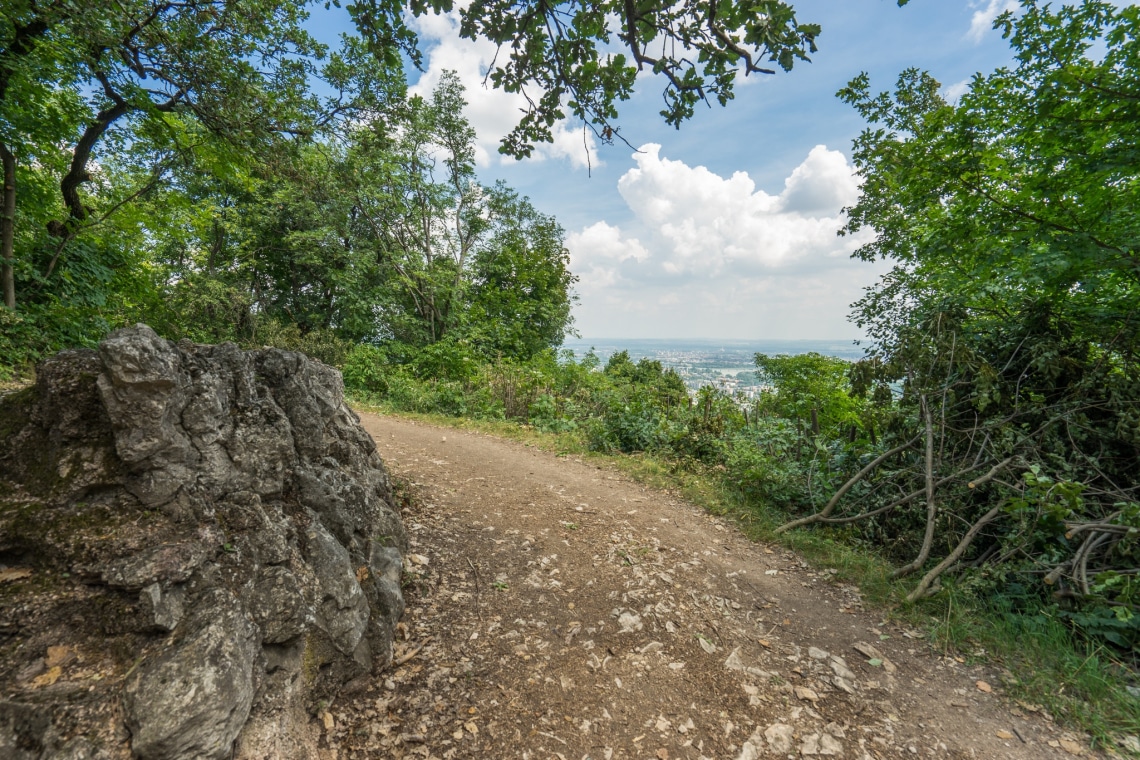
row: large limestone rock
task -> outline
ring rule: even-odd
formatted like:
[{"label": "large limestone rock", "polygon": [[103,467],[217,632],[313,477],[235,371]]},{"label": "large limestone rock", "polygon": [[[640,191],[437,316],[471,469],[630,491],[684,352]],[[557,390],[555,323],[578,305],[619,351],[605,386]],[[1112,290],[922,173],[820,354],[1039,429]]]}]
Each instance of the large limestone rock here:
[{"label": "large limestone rock", "polygon": [[345,684],[390,662],[394,627],[404,608],[399,582],[406,539],[379,454],[345,401],[339,372],[293,352],[170,343],[142,325],[110,334],[97,351],[65,351],[38,367],[36,386],[0,400],[0,755],[23,758],[208,758],[317,757],[320,737],[314,715]]}]

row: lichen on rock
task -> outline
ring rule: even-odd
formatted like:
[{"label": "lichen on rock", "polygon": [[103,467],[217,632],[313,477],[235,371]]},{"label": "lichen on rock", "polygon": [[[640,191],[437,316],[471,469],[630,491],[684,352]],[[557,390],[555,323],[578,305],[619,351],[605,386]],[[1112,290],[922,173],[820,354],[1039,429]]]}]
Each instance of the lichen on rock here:
[{"label": "lichen on rock", "polygon": [[[319,703],[331,701],[341,686],[390,662],[393,631],[403,609],[399,575],[407,542],[382,460],[345,400],[338,371],[293,352],[173,343],[141,325],[111,333],[97,349],[64,352],[40,364],[35,389],[0,399],[0,473],[0,568],[26,568],[0,584],[0,679],[7,700],[0,705],[0,747],[32,747],[21,757],[212,758],[273,756],[282,737],[289,736],[291,757],[315,757],[317,732],[308,724]],[[62,664],[47,665],[61,650],[71,653]]]}]

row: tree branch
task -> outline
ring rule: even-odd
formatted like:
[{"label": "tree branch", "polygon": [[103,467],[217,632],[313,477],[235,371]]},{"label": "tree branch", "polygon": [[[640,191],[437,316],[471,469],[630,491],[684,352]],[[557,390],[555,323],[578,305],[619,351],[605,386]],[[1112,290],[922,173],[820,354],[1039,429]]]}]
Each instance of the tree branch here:
[{"label": "tree branch", "polygon": [[994,507],[973,525],[951,553],[925,575],[914,589],[907,597],[907,601],[912,602],[936,593],[937,589],[930,590],[931,585],[949,568],[955,564],[977,536],[981,529],[998,517],[1002,510],[1002,504]]},{"label": "tree branch", "polygon": [[900,577],[920,568],[928,559],[932,544],[937,514],[933,469],[933,424],[928,402],[926,396],[921,396],[921,402],[925,423],[925,436],[926,440],[925,455],[925,488],[927,500],[927,519],[923,542],[918,556],[910,563],[899,568],[891,576],[896,578]]},{"label": "tree branch", "polygon": [[841,498],[868,474],[884,461],[910,447],[918,440],[920,436],[916,436],[909,441],[882,454],[863,468],[845,483],[832,497],[822,511],[815,514],[789,522],[777,528],[774,532],[779,534],[795,528],[821,521],[828,517],[835,508]]}]

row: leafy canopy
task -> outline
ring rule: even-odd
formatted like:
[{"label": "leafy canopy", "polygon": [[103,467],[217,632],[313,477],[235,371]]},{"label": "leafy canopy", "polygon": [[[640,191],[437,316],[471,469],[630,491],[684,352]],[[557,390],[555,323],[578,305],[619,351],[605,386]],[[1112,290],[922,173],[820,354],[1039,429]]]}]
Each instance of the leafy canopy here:
[{"label": "leafy canopy", "polygon": [[[817,24],[799,22],[791,5],[781,0],[742,2],[735,0],[683,0],[677,3],[660,0],[522,0],[475,0],[459,7],[461,37],[472,39],[486,38],[500,47],[487,79],[496,87],[526,95],[527,107],[519,123],[503,141],[500,151],[518,157],[531,155],[535,142],[550,142],[554,123],[568,115],[587,124],[607,143],[617,134],[618,103],[630,99],[638,73],[648,71],[664,79],[662,117],[676,128],[693,115],[696,105],[715,101],[724,106],[733,98],[736,76],[791,70],[796,61],[806,61],[816,50]],[[405,24],[405,4],[396,0],[359,0],[345,5],[364,35],[389,55],[402,49],[417,66],[421,61],[414,34]],[[451,0],[414,0],[407,6],[414,15],[452,11],[458,5]]]},{"label": "leafy canopy", "polygon": [[[867,522],[867,530],[921,551],[899,573],[924,569],[939,531],[947,531],[955,549],[920,581],[911,598],[935,592],[942,574],[961,562],[1002,564],[1002,578],[1087,603],[1072,619],[1102,620],[1094,634],[1125,647],[1140,641],[1137,587],[1133,580],[1140,552],[1136,539],[1140,462],[1140,84],[1140,8],[1095,0],[1060,6],[1025,0],[1018,14],[1006,13],[995,22],[1013,46],[1014,64],[976,77],[958,103],[946,102],[931,75],[913,69],[903,72],[894,91],[875,94],[863,74],[838,93],[871,123],[855,143],[854,160],[863,179],[861,200],[849,211],[848,233],[872,228],[877,236],[855,253],[860,259],[893,261],[893,269],[855,305],[855,318],[874,339],[870,356],[852,375],[859,394],[873,389],[889,418],[887,443],[902,445],[862,503],[865,515],[839,518],[821,512],[806,521]],[[883,388],[900,390],[897,403]]]}]

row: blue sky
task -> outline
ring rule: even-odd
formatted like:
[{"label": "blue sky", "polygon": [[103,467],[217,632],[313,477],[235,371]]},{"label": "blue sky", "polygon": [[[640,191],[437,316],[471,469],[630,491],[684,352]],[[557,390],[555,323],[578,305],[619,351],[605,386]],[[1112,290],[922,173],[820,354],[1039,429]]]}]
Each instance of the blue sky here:
[{"label": "blue sky", "polygon": [[[840,209],[856,200],[859,186],[850,169],[850,144],[864,126],[856,113],[835,98],[835,92],[861,71],[868,71],[875,89],[888,89],[902,70],[911,66],[930,71],[953,97],[977,71],[986,73],[1010,61],[1008,46],[989,22],[1013,0],[913,0],[902,9],[892,0],[799,0],[795,5],[799,19],[822,24],[818,54],[789,73],[743,79],[730,106],[702,109],[678,131],[664,124],[659,115],[661,83],[652,77],[641,78],[635,98],[621,107],[622,134],[639,152],[619,143],[612,146],[591,145],[588,173],[581,125],[566,124],[536,159],[519,162],[496,154],[497,140],[512,126],[519,104],[508,95],[483,89],[480,82],[494,47],[457,39],[453,17],[430,17],[417,20],[427,71],[408,73],[413,91],[430,92],[443,69],[455,69],[468,87],[468,116],[480,135],[479,172],[484,183],[501,179],[530,197],[539,209],[555,216],[566,230],[572,270],[579,276],[576,328],[584,338],[838,339],[859,337],[859,329],[848,321],[849,306],[886,268],[851,260],[848,254],[859,241],[834,235],[843,222]],[[344,24],[343,16],[316,11],[312,31],[330,43]]]}]

